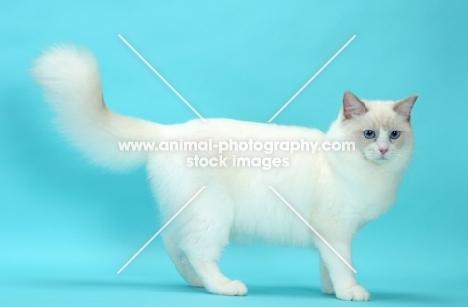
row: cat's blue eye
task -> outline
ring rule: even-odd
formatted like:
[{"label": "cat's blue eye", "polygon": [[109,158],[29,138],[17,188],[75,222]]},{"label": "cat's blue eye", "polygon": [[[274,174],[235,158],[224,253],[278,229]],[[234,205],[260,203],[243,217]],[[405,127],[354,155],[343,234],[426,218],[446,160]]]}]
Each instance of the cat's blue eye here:
[{"label": "cat's blue eye", "polygon": [[400,137],[401,131],[394,130],[396,131],[392,131],[390,134],[390,138],[392,139],[396,139]]},{"label": "cat's blue eye", "polygon": [[375,131],[371,130],[366,130],[362,133],[364,133],[365,138],[370,139],[371,139],[375,137]]}]

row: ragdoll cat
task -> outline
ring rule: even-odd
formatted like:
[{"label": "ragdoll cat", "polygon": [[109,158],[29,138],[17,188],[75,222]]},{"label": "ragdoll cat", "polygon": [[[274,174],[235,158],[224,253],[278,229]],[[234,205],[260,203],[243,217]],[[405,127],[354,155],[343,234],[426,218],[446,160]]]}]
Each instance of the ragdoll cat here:
[{"label": "ragdoll cat", "polygon": [[[242,242],[255,240],[291,246],[317,248],[320,254],[320,263],[322,291],[343,300],[365,301],[370,299],[369,293],[357,283],[354,272],[340,259],[269,189],[270,185],[291,204],[336,250],[345,259],[351,264],[351,241],[361,226],[385,213],[394,203],[401,178],[411,159],[414,143],[410,119],[410,114],[417,95],[398,101],[363,101],[349,92],[344,93],[342,107],[337,118],[326,133],[314,129],[247,122],[225,119],[193,120],[183,124],[165,125],[119,115],[110,111],[104,102],[97,62],[90,52],[71,46],[50,48],[36,61],[32,71],[34,76],[45,89],[47,99],[57,114],[61,128],[72,144],[80,149],[90,160],[108,168],[119,169],[146,163],[149,176],[164,222],[172,217],[202,186],[207,186],[182,213],[162,233],[165,247],[180,275],[192,286],[205,288],[210,292],[223,295],[245,295],[248,289],[240,280],[231,280],[221,272],[218,264],[223,248],[230,242]],[[233,159],[235,155],[288,158],[288,165],[265,170],[257,167],[188,167],[186,161],[196,153],[185,151],[120,151],[118,141],[177,141],[181,140],[204,141],[211,139],[215,142],[231,140],[280,141],[297,141],[302,139],[319,143],[348,141],[355,143],[355,151],[277,152],[270,155],[263,152],[224,152],[224,156]],[[219,152],[199,152],[195,154],[207,157],[217,157]]]}]

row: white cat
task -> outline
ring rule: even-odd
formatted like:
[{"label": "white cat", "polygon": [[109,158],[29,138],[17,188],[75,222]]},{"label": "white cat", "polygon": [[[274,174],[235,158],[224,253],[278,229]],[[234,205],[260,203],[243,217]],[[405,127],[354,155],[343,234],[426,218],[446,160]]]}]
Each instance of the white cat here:
[{"label": "white cat", "polygon": [[[357,231],[365,224],[386,212],[394,203],[401,178],[411,159],[414,143],[410,120],[410,114],[417,95],[396,102],[360,100],[350,92],[344,93],[343,106],[337,119],[326,133],[313,129],[246,122],[224,119],[193,120],[183,124],[164,125],[115,114],[108,109],[103,100],[100,77],[96,61],[88,51],[72,46],[50,48],[34,64],[33,75],[45,89],[49,103],[57,113],[60,126],[73,145],[82,150],[91,161],[113,169],[127,168],[145,162],[153,190],[158,201],[163,220],[167,220],[203,186],[207,187],[169,226],[162,234],[167,251],[181,276],[192,286],[206,288],[209,292],[225,295],[245,295],[248,289],[241,281],[228,279],[220,270],[218,264],[223,248],[230,242],[258,240],[283,245],[319,248],[322,291],[344,300],[366,301],[370,299],[369,293],[357,283],[354,272],[300,221],[268,187],[274,188],[351,264],[351,242]],[[351,141],[356,143],[356,151],[281,152],[268,155],[262,152],[243,152],[247,156],[276,156],[289,159],[288,167],[274,167],[267,171],[257,167],[234,167],[204,168],[188,167],[186,161],[194,152],[119,151],[118,141],[177,141],[181,139],[195,141],[211,139],[215,142],[230,140],[281,141]],[[205,156],[217,156],[218,152],[197,152]],[[224,152],[225,157],[232,158],[238,152]]]}]

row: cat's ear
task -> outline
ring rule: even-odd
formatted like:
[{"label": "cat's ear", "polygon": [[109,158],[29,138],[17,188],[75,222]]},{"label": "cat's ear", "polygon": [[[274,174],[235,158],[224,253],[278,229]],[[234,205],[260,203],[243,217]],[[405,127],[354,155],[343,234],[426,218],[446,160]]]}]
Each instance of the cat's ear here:
[{"label": "cat's ear", "polygon": [[395,103],[394,110],[395,112],[401,116],[403,116],[406,120],[408,122],[410,121],[411,113],[412,107],[413,109],[414,104],[418,97],[417,95],[413,95],[411,96],[406,98]]},{"label": "cat's ear", "polygon": [[344,93],[343,100],[343,114],[346,119],[349,119],[353,117],[353,116],[357,116],[365,114],[367,110],[363,102],[352,93],[348,91]]}]

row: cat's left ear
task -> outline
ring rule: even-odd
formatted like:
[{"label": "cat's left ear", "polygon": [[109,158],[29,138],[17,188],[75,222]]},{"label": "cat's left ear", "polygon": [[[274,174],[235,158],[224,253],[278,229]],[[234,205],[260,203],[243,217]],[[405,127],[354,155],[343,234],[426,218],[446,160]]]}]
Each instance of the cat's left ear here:
[{"label": "cat's left ear", "polygon": [[418,97],[418,95],[413,95],[411,96],[406,98],[395,103],[394,110],[396,113],[404,117],[408,123],[410,121],[411,113],[412,107],[413,109],[414,104]]}]

